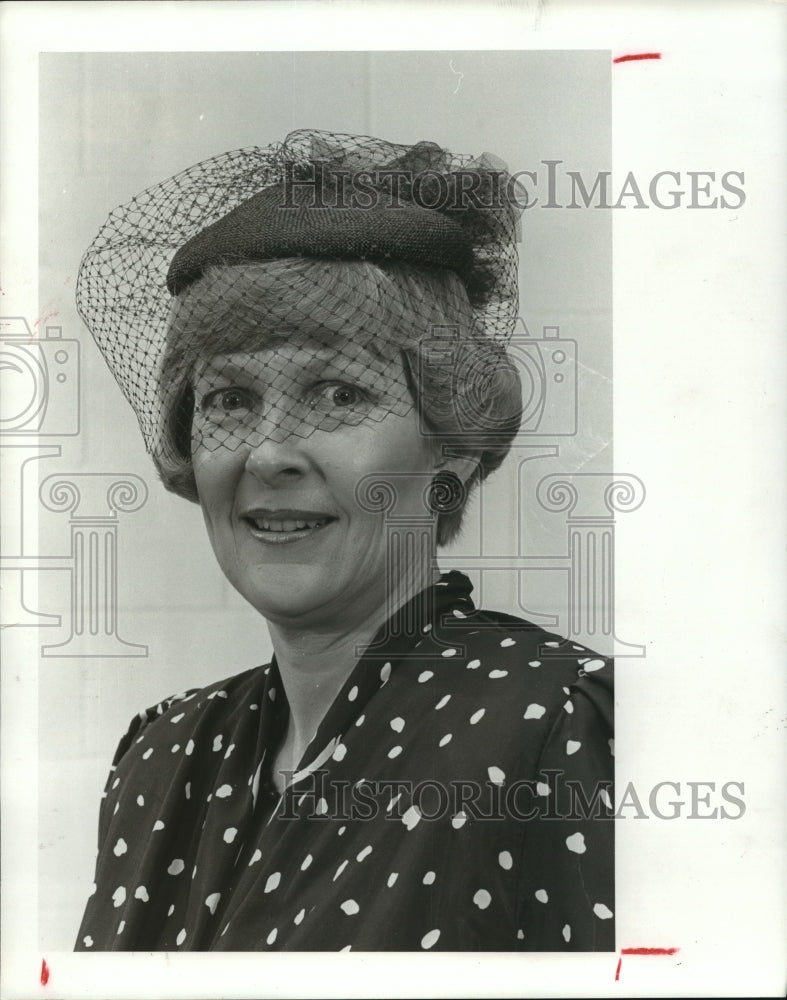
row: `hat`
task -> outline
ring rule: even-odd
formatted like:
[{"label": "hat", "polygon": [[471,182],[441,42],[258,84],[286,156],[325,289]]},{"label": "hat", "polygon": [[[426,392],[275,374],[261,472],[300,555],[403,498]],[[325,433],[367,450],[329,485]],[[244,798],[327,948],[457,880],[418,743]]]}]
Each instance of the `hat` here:
[{"label": "hat", "polygon": [[193,285],[210,265],[304,257],[370,261],[381,265],[400,263],[458,274],[472,304],[477,333],[501,344],[510,339],[518,312],[516,232],[523,201],[502,163],[486,153],[476,159],[455,155],[428,141],[408,146],[368,137],[304,130],[291,133],[279,144],[231,151],[200,163],[149,189],[113,211],[82,259],[76,289],[77,307],[136,414],[150,451],[158,424],[156,379],[165,347],[171,300]]}]

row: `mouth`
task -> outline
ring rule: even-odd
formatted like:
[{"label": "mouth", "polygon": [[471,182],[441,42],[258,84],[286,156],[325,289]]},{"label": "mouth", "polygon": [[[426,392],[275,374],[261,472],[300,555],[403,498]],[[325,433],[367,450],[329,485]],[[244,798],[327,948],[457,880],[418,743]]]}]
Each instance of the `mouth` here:
[{"label": "mouth", "polygon": [[243,521],[251,531],[252,535],[262,541],[273,543],[291,542],[312,536],[337,519],[334,516],[320,512],[293,510],[252,510],[241,516]]}]

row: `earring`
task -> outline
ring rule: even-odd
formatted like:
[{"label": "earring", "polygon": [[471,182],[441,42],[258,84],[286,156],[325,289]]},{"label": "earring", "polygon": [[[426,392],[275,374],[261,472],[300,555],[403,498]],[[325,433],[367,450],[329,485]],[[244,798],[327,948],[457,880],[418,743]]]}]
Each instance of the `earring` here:
[{"label": "earring", "polygon": [[449,514],[461,509],[466,499],[466,488],[459,476],[453,472],[448,471],[437,473],[430,484],[428,496],[428,504],[431,511],[437,514]]}]

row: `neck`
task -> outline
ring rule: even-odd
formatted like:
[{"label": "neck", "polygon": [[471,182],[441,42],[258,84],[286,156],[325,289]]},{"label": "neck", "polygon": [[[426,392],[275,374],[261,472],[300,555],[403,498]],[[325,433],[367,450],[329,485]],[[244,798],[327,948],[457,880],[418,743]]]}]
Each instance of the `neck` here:
[{"label": "neck", "polygon": [[[375,603],[362,604],[362,597],[352,602],[353,608],[344,607],[344,614],[322,619],[320,624],[305,625],[296,621],[268,621],[269,628],[280,674],[290,711],[287,734],[278,755],[277,769],[281,771],[294,771],[324,716],[358,661],[362,651],[371,641],[378,630],[391,615],[421,591],[439,579],[439,571],[434,567],[424,578],[400,581],[395,592],[384,596]],[[365,609],[358,614],[359,606]]]}]

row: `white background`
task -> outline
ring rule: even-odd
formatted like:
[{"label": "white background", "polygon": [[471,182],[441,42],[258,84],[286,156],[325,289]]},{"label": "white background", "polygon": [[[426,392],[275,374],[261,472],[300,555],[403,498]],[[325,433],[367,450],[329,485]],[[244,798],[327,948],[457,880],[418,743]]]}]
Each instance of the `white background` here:
[{"label": "white background", "polygon": [[[659,170],[744,170],[747,201],[738,211],[618,211],[614,213],[615,470],[638,474],[648,489],[646,504],[618,527],[617,610],[620,636],[647,643],[647,658],[622,662],[618,674],[618,784],[633,780],[643,797],[657,781],[744,781],[747,813],[738,821],[629,819],[618,824],[618,946],[679,946],[675,958],[625,958],[616,984],[614,956],[409,957],[403,960],[321,955],[315,966],[284,956],[77,956],[39,948],[39,915],[58,910],[58,901],[37,900],[38,746],[51,758],[59,730],[120,733],[133,712],[125,686],[134,662],[110,664],[93,707],[63,682],[57,663],[38,673],[36,639],[6,632],[3,675],[3,996],[347,995],[349,971],[360,994],[392,992],[501,995],[607,994],[636,995],[782,995],[784,984],[784,561],[784,230],[784,14],[773,4],[689,5],[647,13],[635,5],[597,6],[327,5],[283,4],[6,5],[3,15],[3,315],[39,316],[48,308],[47,290],[36,286],[38,237],[42,246],[42,280],[61,264],[57,244],[46,254],[47,232],[35,233],[38,51],[227,49],[444,49],[453,56],[468,49],[606,49],[613,55],[660,50],[661,60],[613,65],[613,175],[649,178]],[[430,114],[435,92],[407,98],[379,92],[354,111],[338,105],[331,120],[303,121],[309,94],[299,95],[279,122],[364,132],[412,142],[411,122],[424,122],[425,136],[471,153],[487,148],[520,166],[531,120],[555,95],[509,93],[504,84],[488,111]],[[185,130],[180,162],[164,163],[160,135],[149,136],[127,191],[106,190],[92,178],[94,218],[85,221],[86,244],[110,207],[183,166],[223,149],[271,141],[264,95],[255,95],[261,115],[238,137],[226,115]],[[176,688],[217,677],[209,658],[190,671],[188,614],[169,650],[184,682],[172,684],[142,660],[133,688],[151,693],[145,704]],[[70,788],[104,779],[74,774],[83,767],[77,756],[57,769],[41,759],[42,815],[71,814]],[[181,521],[182,501],[156,499],[167,518],[166,551],[192,541],[206,580],[217,576],[205,543],[197,553],[198,511]],[[134,427],[119,418],[91,439],[87,468],[113,468],[111,444]],[[532,287],[535,325],[549,321],[558,290],[582,288],[578,274],[539,295]],[[531,160],[582,147],[589,137],[559,134]],[[246,637],[256,623],[222,590],[226,614]],[[520,148],[501,148],[495,121],[517,122]],[[541,213],[544,236],[568,213]],[[584,322],[604,304],[571,303]],[[94,817],[79,814],[85,840],[94,838]],[[122,470],[132,469],[141,456],[123,447]],[[52,969],[49,986],[37,985],[43,957]],[[582,81],[572,81],[572,100],[583,107]],[[264,628],[247,646],[254,654],[265,645]],[[90,749],[97,763],[111,747]],[[573,131],[589,127],[580,113]],[[179,93],[172,107],[190,107]],[[384,121],[367,114],[384,107]],[[145,610],[136,592],[129,604]],[[74,836],[66,818],[61,836]]]}]

